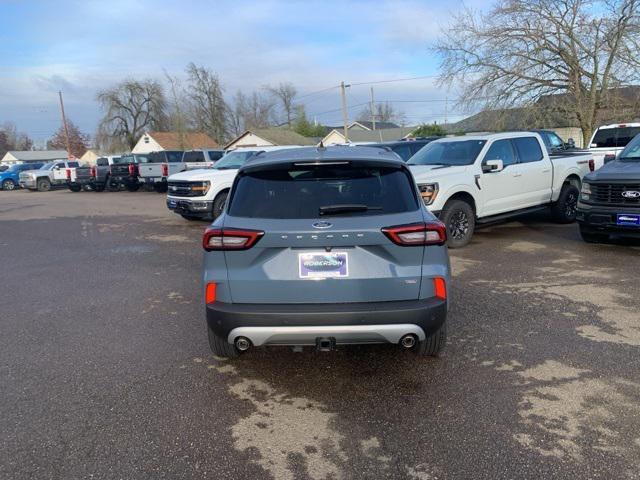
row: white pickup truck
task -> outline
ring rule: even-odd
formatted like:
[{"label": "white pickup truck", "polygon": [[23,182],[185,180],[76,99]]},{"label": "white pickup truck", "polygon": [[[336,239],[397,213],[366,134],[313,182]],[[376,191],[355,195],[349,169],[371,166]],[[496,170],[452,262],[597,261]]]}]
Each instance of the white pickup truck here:
[{"label": "white pickup truck", "polygon": [[297,146],[273,146],[269,147],[241,147],[229,152],[216,162],[213,168],[205,169],[190,170],[172,175],[168,178],[168,184],[167,207],[172,211],[181,215],[187,220],[213,220],[218,217],[223,210],[229,190],[236,176],[238,170],[250,157],[264,151],[269,151],[287,148],[300,148]]},{"label": "white pickup truck", "polygon": [[19,176],[19,183],[22,188],[44,192],[59,187],[66,187],[68,181],[74,173],[75,168],[79,167],[79,163],[76,161],[57,160],[45,164],[37,170],[29,170],[21,172]]},{"label": "white pickup truck", "polygon": [[224,152],[221,150],[208,150],[179,151],[165,151],[153,152],[148,155],[148,162],[138,164],[139,177],[139,181],[148,190],[154,190],[158,192],[167,192],[167,180],[170,175],[188,170],[206,168],[213,166],[216,161],[221,158]]},{"label": "white pickup truck", "polygon": [[583,176],[593,169],[592,155],[573,153],[565,155],[549,155],[539,134],[527,132],[511,132],[486,135],[443,138],[430,143],[413,156],[408,163],[415,179],[426,207],[440,218],[447,227],[450,248],[461,247],[469,243],[477,224],[491,223],[517,215],[550,207],[555,220],[563,224],[575,221],[577,202]]},{"label": "white pickup truck", "polygon": [[618,124],[604,125],[597,128],[590,141],[589,150],[593,155],[596,169],[600,168],[603,164],[616,159],[618,155],[634,137],[640,133],[640,123],[627,123],[625,124]]}]

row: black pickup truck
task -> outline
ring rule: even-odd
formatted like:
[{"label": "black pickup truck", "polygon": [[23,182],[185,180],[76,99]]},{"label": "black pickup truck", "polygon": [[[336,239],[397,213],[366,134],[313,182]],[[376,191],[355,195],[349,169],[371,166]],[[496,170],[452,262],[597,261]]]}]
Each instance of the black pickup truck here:
[{"label": "black pickup truck", "polygon": [[96,160],[96,166],[79,167],[75,169],[75,174],[68,182],[68,189],[76,193],[82,190],[90,190],[102,193],[109,184],[110,180],[110,165],[121,157],[114,156],[112,157],[101,157]]},{"label": "black pickup truck", "polygon": [[611,234],[640,238],[640,133],[623,149],[615,160],[611,161],[583,178],[582,189],[577,208],[577,219],[583,240],[590,243],[606,242]]},{"label": "black pickup truck", "polygon": [[129,154],[121,157],[110,166],[110,174],[109,189],[112,191],[118,191],[122,185],[129,191],[134,192],[140,188],[138,164],[143,163],[147,163],[151,160],[149,154]]}]

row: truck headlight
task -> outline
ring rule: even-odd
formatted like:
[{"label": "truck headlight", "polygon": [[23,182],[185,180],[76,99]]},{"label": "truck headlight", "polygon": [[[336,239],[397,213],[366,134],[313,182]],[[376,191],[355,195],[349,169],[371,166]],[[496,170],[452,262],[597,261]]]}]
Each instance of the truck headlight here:
[{"label": "truck headlight", "polygon": [[581,191],[581,199],[584,200],[589,200],[592,193],[590,184],[586,182],[582,184]]},{"label": "truck headlight", "polygon": [[210,182],[208,181],[203,181],[201,182],[194,182],[191,186],[191,192],[199,194],[196,196],[202,196],[206,195],[210,187]]},{"label": "truck headlight", "polygon": [[439,189],[438,183],[431,183],[427,184],[419,184],[418,187],[423,201],[425,205],[431,205],[434,201],[437,196]]}]

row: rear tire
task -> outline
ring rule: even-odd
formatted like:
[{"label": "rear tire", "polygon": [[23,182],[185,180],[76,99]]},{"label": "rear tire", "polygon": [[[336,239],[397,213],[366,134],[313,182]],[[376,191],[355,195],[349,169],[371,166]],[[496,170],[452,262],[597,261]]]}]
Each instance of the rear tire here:
[{"label": "rear tire", "polygon": [[97,192],[103,192],[105,189],[106,185],[102,183],[98,184],[94,184],[93,187],[94,191]]},{"label": "rear tire", "polygon": [[562,188],[558,200],[551,206],[552,217],[556,223],[565,224],[572,223],[575,221],[577,213],[577,204],[580,192],[574,185],[566,184]]},{"label": "rear tire", "polygon": [[466,201],[454,199],[446,202],[439,219],[447,226],[447,246],[452,249],[464,247],[471,241],[475,228],[475,214],[472,207]]},{"label": "rear tire", "polygon": [[215,198],[213,203],[212,214],[213,220],[217,219],[223,211],[229,191],[228,190],[219,193]]},{"label": "rear tire", "polygon": [[37,191],[42,192],[46,192],[51,190],[51,184],[49,179],[41,179],[37,181]]},{"label": "rear tire", "polygon": [[430,336],[424,340],[419,342],[415,348],[415,352],[420,355],[431,356],[438,356],[445,346],[447,341],[447,325],[445,321],[439,329]]},{"label": "rear tire", "polygon": [[120,189],[120,185],[119,183],[115,183],[110,180],[107,183],[107,187],[110,192],[118,192]]},{"label": "rear tire", "polygon": [[68,188],[71,192],[80,192],[82,189],[83,188],[79,185],[69,185]]},{"label": "rear tire", "polygon": [[15,189],[16,189],[16,185],[14,181],[10,179],[6,179],[2,184],[2,189],[5,190],[11,191]]},{"label": "rear tire", "polygon": [[586,230],[584,227],[580,226],[580,234],[583,240],[588,243],[593,243],[595,244],[608,242],[609,238],[609,234],[596,233]]},{"label": "rear tire", "polygon": [[216,335],[209,327],[207,327],[208,333],[208,338],[211,351],[216,356],[224,358],[237,358],[240,353],[235,346],[229,343],[225,340]]}]

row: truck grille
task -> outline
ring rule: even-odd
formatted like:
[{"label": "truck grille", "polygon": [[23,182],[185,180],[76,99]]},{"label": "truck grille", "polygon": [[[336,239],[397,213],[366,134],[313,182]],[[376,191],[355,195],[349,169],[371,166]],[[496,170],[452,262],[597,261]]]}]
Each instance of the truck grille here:
[{"label": "truck grille", "polygon": [[635,191],[640,192],[640,184],[603,184],[591,183],[591,202],[601,204],[624,205],[640,205],[640,198],[628,198],[623,196],[622,193],[626,191]]},{"label": "truck grille", "polygon": [[192,188],[193,186],[202,187],[203,181],[185,182],[170,181],[168,184],[168,195],[176,197],[194,197],[203,196],[204,192],[200,190],[198,191],[193,191]]}]

